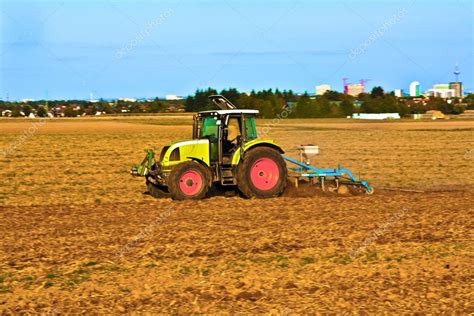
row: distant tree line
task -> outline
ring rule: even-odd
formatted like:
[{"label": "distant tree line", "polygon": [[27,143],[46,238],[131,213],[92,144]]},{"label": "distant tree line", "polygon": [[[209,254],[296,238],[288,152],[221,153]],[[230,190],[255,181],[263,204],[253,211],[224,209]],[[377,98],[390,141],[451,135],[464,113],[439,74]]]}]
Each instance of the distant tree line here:
[{"label": "distant tree line", "polygon": [[183,100],[170,101],[157,99],[137,102],[118,100],[112,102],[104,100],[92,102],[81,100],[55,101],[6,102],[0,100],[0,111],[8,110],[12,111],[12,116],[28,115],[33,112],[38,116],[42,117],[47,116],[48,112],[57,115],[60,111],[62,116],[72,117],[83,115],[94,115],[99,112],[106,114],[145,113],[155,113],[180,111],[195,112],[216,108],[208,99],[209,95],[219,94],[223,95],[239,108],[256,109],[260,111],[260,116],[264,118],[276,118],[285,110],[285,115],[295,118],[334,118],[350,116],[354,113],[398,113],[402,116],[418,113],[424,113],[428,110],[439,110],[446,114],[458,114],[467,109],[474,109],[474,95],[470,94],[461,101],[455,98],[450,100],[433,97],[428,98],[420,97],[415,99],[410,97],[398,98],[393,93],[386,93],[382,87],[374,87],[370,93],[363,93],[356,97],[333,91],[327,91],[324,95],[314,96],[307,94],[297,94],[290,90],[269,89],[247,93],[240,92],[234,88],[225,89],[220,92],[212,88],[198,90],[192,95]]},{"label": "distant tree line", "polygon": [[32,113],[39,117],[44,117],[48,116],[48,112],[55,116],[75,117],[84,115],[109,114],[140,113],[158,113],[171,110],[184,109],[184,101],[178,101],[160,100],[156,97],[154,100],[146,101],[140,100],[135,102],[119,100],[113,101],[100,100],[96,102],[92,102],[83,100],[60,100],[48,101],[44,100],[21,102],[8,102],[0,100],[0,112],[10,109],[12,117],[28,116]]},{"label": "distant tree line", "polygon": [[215,109],[215,106],[209,101],[208,97],[211,95],[220,94],[225,97],[238,108],[253,109],[259,109],[261,117],[272,118],[274,117],[287,107],[288,103],[295,102],[298,98],[291,90],[287,91],[271,90],[273,89],[258,91],[259,92],[252,91],[248,94],[239,92],[235,88],[225,89],[218,93],[218,91],[211,88],[204,90],[197,90],[194,95],[187,98],[185,104],[185,110],[189,112],[194,112],[206,110]]},{"label": "distant tree line", "polygon": [[[382,87],[374,87],[370,93],[363,93],[356,97],[333,91],[328,91],[322,96],[312,96],[305,94],[296,95],[292,90],[282,91],[269,89],[256,92],[242,93],[233,88],[223,90],[219,92],[239,108],[258,109],[262,118],[274,118],[286,109],[291,108],[289,116],[295,118],[334,118],[350,116],[354,113],[398,113],[402,116],[419,113],[424,113],[428,110],[439,110],[446,114],[460,114],[466,109],[474,109],[474,95],[472,94],[463,99],[462,103],[457,99],[446,100],[441,98],[432,97],[428,98],[421,97],[414,103],[412,98],[397,98],[393,92],[387,94]],[[215,108],[208,100],[209,95],[218,94],[216,89],[209,88],[204,90],[197,90],[194,95],[187,98],[185,104],[186,112],[196,112]]]}]

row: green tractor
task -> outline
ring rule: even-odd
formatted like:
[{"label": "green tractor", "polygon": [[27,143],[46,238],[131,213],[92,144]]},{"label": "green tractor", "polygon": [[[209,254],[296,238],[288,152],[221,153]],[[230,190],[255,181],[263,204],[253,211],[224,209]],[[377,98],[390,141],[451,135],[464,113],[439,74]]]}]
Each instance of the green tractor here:
[{"label": "green tractor", "polygon": [[238,109],[222,95],[215,95],[208,98],[221,109],[199,112],[193,117],[193,134],[191,140],[173,142],[162,149],[158,161],[153,150],[147,150],[147,155],[141,164],[133,166],[131,171],[132,175],[145,176],[148,192],[154,197],[165,197],[170,196],[175,200],[198,199],[204,198],[212,186],[216,184],[225,187],[238,188],[242,195],[248,198],[267,198],[279,196],[284,192],[287,181],[287,167],[282,155],[284,151],[272,140],[258,140],[255,120],[258,110]]}]

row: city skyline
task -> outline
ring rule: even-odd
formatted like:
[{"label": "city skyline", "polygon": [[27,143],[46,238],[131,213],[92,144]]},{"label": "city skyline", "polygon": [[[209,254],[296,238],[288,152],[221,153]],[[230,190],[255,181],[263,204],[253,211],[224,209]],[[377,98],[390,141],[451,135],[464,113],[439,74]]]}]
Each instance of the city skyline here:
[{"label": "city skyline", "polygon": [[366,91],[375,86],[381,86],[387,91],[402,89],[407,92],[412,81],[420,81],[423,93],[434,85],[455,81],[454,68],[457,63],[461,72],[458,80],[464,83],[465,92],[473,91],[473,64],[472,3],[461,1],[451,4],[440,1],[396,1],[381,4],[374,1],[360,1],[348,3],[331,3],[324,1],[261,1],[257,3],[242,0],[217,3],[207,1],[205,13],[200,8],[199,3],[188,1],[141,2],[139,6],[127,0],[112,3],[108,1],[91,2],[87,1],[66,3],[42,0],[16,2],[3,0],[1,5],[0,78],[0,98],[13,100],[28,99],[88,99],[91,93],[97,98],[109,99],[122,97],[143,98],[173,94],[185,96],[194,93],[195,89],[236,87],[240,92],[273,88],[290,89],[296,92],[313,92],[316,85],[328,84],[336,91],[343,91],[342,77],[347,77],[355,84],[362,78],[370,78]]}]

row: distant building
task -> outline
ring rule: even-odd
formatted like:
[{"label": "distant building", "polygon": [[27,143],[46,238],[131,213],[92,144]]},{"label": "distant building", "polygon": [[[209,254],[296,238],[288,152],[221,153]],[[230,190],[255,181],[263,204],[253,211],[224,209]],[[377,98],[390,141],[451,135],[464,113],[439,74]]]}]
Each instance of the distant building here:
[{"label": "distant building", "polygon": [[13,116],[12,115],[12,111],[10,110],[5,110],[2,112],[2,116],[9,117]]},{"label": "distant building", "polygon": [[427,96],[437,97],[444,98],[451,98],[455,97],[455,93],[456,93],[454,89],[438,88],[432,88],[434,89],[429,89],[426,93]]},{"label": "distant building", "polygon": [[357,96],[362,93],[364,93],[364,85],[360,84],[348,84],[347,87],[347,94],[353,96]]},{"label": "distant building", "polygon": [[169,94],[171,95],[167,95],[166,94],[165,99],[170,101],[181,100],[183,99],[183,97],[175,95]]},{"label": "distant building", "polygon": [[379,120],[396,119],[400,119],[400,117],[399,113],[354,113],[352,116],[353,119],[357,119],[374,120]]},{"label": "distant building", "polygon": [[403,102],[409,107],[415,106],[417,105],[421,105],[425,106],[427,104],[428,100],[427,98],[419,97],[415,97],[413,98],[404,100]]},{"label": "distant building", "polygon": [[455,97],[463,98],[464,96],[464,87],[462,82],[452,82],[449,84],[449,88],[455,91]]},{"label": "distant building", "polygon": [[397,97],[403,97],[403,90],[401,89],[397,89],[395,90],[394,91],[394,95]]},{"label": "distant building", "polygon": [[322,84],[324,85],[320,85],[316,86],[316,95],[322,95],[326,93],[326,92],[331,90],[331,86],[326,84]]},{"label": "distant building", "polygon": [[433,89],[441,90],[446,89],[450,89],[450,85],[448,84],[434,84],[432,88]]},{"label": "distant building", "polygon": [[416,97],[420,96],[420,83],[417,81],[415,81],[410,84],[410,96],[412,97]]},{"label": "distant building", "polygon": [[136,102],[137,100],[133,98],[120,98],[117,100],[121,101],[128,102]]},{"label": "distant building", "polygon": [[[455,97],[457,93],[455,89],[451,88],[451,84],[435,84],[432,89],[430,89],[425,93],[429,96],[439,97],[444,98],[451,98]],[[461,89],[461,86],[457,88]]]},{"label": "distant building", "polygon": [[464,96],[464,88],[462,82],[459,81],[459,76],[461,73],[458,65],[457,62],[455,68],[454,72],[455,78],[456,81],[449,84],[449,88],[455,90],[455,97],[463,98]]}]

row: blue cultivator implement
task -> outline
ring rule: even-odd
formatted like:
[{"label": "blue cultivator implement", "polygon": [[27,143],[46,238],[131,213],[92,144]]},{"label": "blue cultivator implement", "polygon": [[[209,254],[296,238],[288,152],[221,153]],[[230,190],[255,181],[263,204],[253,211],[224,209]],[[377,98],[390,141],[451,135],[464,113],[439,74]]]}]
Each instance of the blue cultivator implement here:
[{"label": "blue cultivator implement", "polygon": [[295,186],[298,187],[301,180],[320,186],[321,190],[325,192],[335,192],[341,194],[346,194],[350,193],[357,194],[364,193],[369,194],[373,194],[374,190],[366,181],[358,179],[347,169],[339,166],[334,169],[326,169],[316,168],[310,165],[310,159],[318,154],[319,150],[318,146],[310,145],[302,145],[298,148],[300,152],[300,161],[294,159],[286,156],[282,156],[284,160],[285,160],[299,167],[289,168],[291,175],[295,180]]}]

